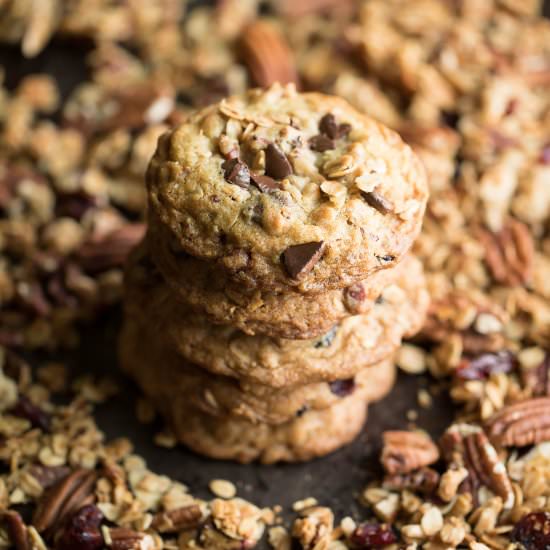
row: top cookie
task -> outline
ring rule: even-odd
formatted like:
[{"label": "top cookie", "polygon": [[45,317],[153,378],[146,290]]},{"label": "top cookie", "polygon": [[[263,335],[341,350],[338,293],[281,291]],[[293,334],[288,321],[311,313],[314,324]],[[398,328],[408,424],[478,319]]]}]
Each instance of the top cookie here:
[{"label": "top cookie", "polygon": [[265,91],[253,90],[242,96],[236,96],[197,112],[179,127],[161,137],[147,174],[151,219],[167,227],[173,237],[171,245],[174,254],[181,250],[201,259],[215,261],[233,278],[252,288],[283,290],[293,287],[303,292],[316,292],[351,285],[379,269],[395,265],[408,250],[419,232],[428,194],[424,169],[416,156],[395,132],[356,111],[342,99],[315,93],[298,94],[293,87],[276,85]]}]

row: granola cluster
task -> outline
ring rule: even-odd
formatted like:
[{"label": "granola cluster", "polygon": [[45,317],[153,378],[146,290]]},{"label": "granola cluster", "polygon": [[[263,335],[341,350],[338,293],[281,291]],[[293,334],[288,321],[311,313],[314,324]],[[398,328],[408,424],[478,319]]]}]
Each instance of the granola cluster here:
[{"label": "granola cluster", "polygon": [[[299,517],[289,528],[273,524],[265,536],[276,550],[298,547],[318,550],[365,549],[397,544],[411,548],[505,549],[512,545],[541,550],[550,544],[550,185],[550,27],[537,0],[313,0],[272,2],[267,16],[257,0],[221,0],[212,8],[195,8],[184,17],[183,2],[4,1],[0,3],[0,37],[21,42],[24,55],[38,54],[51,35],[84,37],[94,45],[88,57],[90,77],[63,99],[54,80],[45,74],[28,76],[14,89],[0,91],[0,343],[8,349],[55,348],[78,343],[77,321],[96,318],[106,305],[119,302],[122,265],[127,251],[141,237],[144,202],[143,173],[159,136],[167,126],[183,119],[189,106],[203,106],[256,85],[267,86],[277,81],[344,97],[358,109],[398,131],[424,161],[432,192],[416,253],[423,261],[432,298],[430,313],[421,337],[401,349],[397,362],[407,373],[427,372],[450,391],[457,417],[437,442],[417,430],[386,433],[381,459],[387,476],[363,490],[364,517],[335,519],[331,510],[308,499],[296,507]],[[149,471],[127,442],[104,443],[85,400],[54,408],[43,385],[36,385],[9,350],[5,355],[0,390],[0,456],[5,468],[0,485],[0,547],[70,549],[74,537],[86,532],[90,548],[251,548],[274,516],[238,499],[222,484],[222,499],[206,503],[193,498],[183,486]],[[34,519],[18,513],[22,503],[34,504]],[[430,407],[430,394],[419,395],[420,406]],[[43,373],[41,380],[59,380]]]}]

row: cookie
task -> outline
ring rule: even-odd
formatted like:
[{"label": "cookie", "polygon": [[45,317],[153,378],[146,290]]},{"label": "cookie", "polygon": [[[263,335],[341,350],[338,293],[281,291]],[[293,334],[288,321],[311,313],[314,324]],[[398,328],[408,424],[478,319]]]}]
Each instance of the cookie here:
[{"label": "cookie", "polygon": [[273,425],[265,423],[254,423],[243,418],[230,416],[222,417],[211,415],[196,408],[184,399],[174,399],[172,391],[168,384],[164,385],[160,382],[145,388],[145,392],[168,422],[177,440],[196,452],[212,458],[233,460],[243,463],[248,463],[257,460],[265,464],[306,461],[329,453],[351,442],[360,432],[366,420],[367,406],[365,401],[359,397],[351,397],[322,410],[307,411],[301,416],[283,424]]},{"label": "cookie", "polygon": [[346,379],[301,386],[289,389],[275,389],[267,386],[213,374],[186,361],[171,349],[163,336],[136,318],[127,318],[120,337],[120,365],[144,389],[155,383],[160,370],[165,371],[161,376],[172,392],[172,399],[183,399],[204,412],[224,418],[229,415],[243,417],[251,421],[275,424],[286,422],[303,414],[309,410],[320,410],[331,406],[340,401],[358,396],[369,402],[382,398],[393,387],[396,371],[392,358],[361,370],[355,377]]},{"label": "cookie", "polygon": [[366,366],[379,362],[391,356],[399,345],[403,336],[410,336],[421,328],[429,300],[424,284],[422,265],[414,257],[407,257],[404,272],[398,280],[384,289],[379,299],[367,314],[347,317],[321,337],[309,340],[294,340],[275,338],[263,335],[251,336],[229,326],[210,324],[206,318],[190,310],[173,298],[171,290],[159,274],[155,274],[151,263],[130,264],[127,273],[125,306],[127,316],[140,318],[150,326],[167,334],[173,347],[187,360],[215,373],[277,388],[350,378]]},{"label": "cookie", "polygon": [[151,224],[159,224],[168,229],[172,237],[169,252],[153,249],[155,260],[159,265],[169,264],[181,252],[215,263],[234,279],[249,288],[280,291],[292,289],[314,293],[352,285],[378,270],[396,265],[410,248],[420,229],[428,195],[428,188],[423,166],[409,146],[393,131],[357,111],[342,99],[317,93],[297,93],[293,87],[276,85],[267,90],[252,90],[243,95],[230,98],[192,114],[182,125],[161,137],[147,172],[147,183]]},{"label": "cookie", "polygon": [[[366,280],[342,289],[337,289],[314,295],[304,294],[294,291],[279,293],[259,290],[248,290],[228,277],[216,266],[185,254],[180,254],[174,262],[164,263],[158,267],[177,298],[194,310],[203,315],[212,323],[230,325],[248,334],[260,334],[291,339],[307,339],[322,335],[341,319],[350,315],[368,312],[384,288],[406,270],[408,263],[401,263],[390,269],[378,271]],[[151,226],[146,241],[141,247],[160,250],[168,246],[169,238],[156,228]]]}]

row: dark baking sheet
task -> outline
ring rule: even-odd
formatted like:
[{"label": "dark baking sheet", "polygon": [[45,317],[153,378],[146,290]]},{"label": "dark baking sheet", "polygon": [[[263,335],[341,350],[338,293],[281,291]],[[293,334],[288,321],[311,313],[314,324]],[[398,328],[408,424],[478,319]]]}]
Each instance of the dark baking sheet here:
[{"label": "dark baking sheet", "polygon": [[[452,418],[452,409],[445,391],[435,397],[432,409],[423,410],[417,406],[417,391],[434,382],[425,377],[400,374],[396,385],[390,395],[381,402],[370,407],[368,423],[360,436],[354,443],[327,457],[304,464],[267,466],[255,465],[242,465],[203,458],[180,447],[170,450],[157,447],[152,441],[160,426],[143,426],[137,420],[134,413],[135,399],[139,394],[132,382],[118,376],[116,354],[116,336],[120,321],[120,312],[114,311],[104,317],[94,326],[83,327],[83,341],[79,350],[64,357],[76,372],[109,373],[119,377],[121,393],[96,409],[96,420],[109,438],[126,436],[134,443],[136,452],[145,457],[151,469],[186,483],[195,495],[208,496],[208,482],[215,478],[227,478],[236,484],[240,495],[261,506],[281,505],[288,510],[294,501],[312,496],[317,498],[320,503],[330,506],[338,516],[350,515],[360,518],[366,513],[357,502],[357,496],[372,477],[379,473],[378,456],[382,430],[408,427],[407,410],[418,410],[417,425],[437,437]],[[87,76],[83,60],[87,49],[87,43],[55,40],[35,59],[23,59],[16,47],[0,46],[0,67],[4,67],[8,87],[13,87],[25,74],[43,72],[54,75],[60,84],[64,96]],[[550,1],[546,1],[546,14],[550,13]]]}]

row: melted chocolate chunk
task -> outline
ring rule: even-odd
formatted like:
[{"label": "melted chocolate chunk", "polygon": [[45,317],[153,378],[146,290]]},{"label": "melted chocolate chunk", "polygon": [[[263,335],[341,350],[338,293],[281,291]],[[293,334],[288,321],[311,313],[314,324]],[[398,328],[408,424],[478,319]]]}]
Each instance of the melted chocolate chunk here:
[{"label": "melted chocolate chunk", "polygon": [[334,114],[328,113],[322,117],[319,123],[319,130],[328,137],[332,139],[336,139],[338,134],[338,126]]},{"label": "melted chocolate chunk", "polygon": [[380,213],[385,214],[391,213],[394,209],[393,204],[388,200],[378,193],[374,191],[369,192],[362,192],[361,195],[369,205],[379,211]]},{"label": "melted chocolate chunk", "polygon": [[342,138],[346,136],[350,133],[351,129],[351,125],[347,123],[338,124],[333,114],[328,113],[322,117],[319,123],[319,129],[321,133],[325,135],[329,138],[334,140]]},{"label": "melted chocolate chunk", "polygon": [[252,182],[258,189],[264,193],[267,193],[276,190],[281,189],[280,183],[275,180],[267,175],[263,175],[252,173],[251,172],[250,177]]},{"label": "melted chocolate chunk", "polygon": [[265,171],[266,175],[278,180],[281,180],[293,173],[292,167],[287,157],[283,151],[273,143],[270,143],[265,150],[265,165],[266,163]]},{"label": "melted chocolate chunk", "polygon": [[225,161],[222,165],[223,170],[224,168],[224,177],[228,182],[241,187],[246,188],[250,185],[250,173],[247,165],[243,162],[236,158]]},{"label": "melted chocolate chunk", "polygon": [[319,152],[323,152],[334,149],[335,147],[334,141],[325,134],[319,134],[309,139],[309,147],[314,151]]},{"label": "melted chocolate chunk", "polygon": [[297,278],[310,272],[321,257],[325,248],[324,241],[300,244],[288,247],[282,254],[282,261],[290,277]]}]

